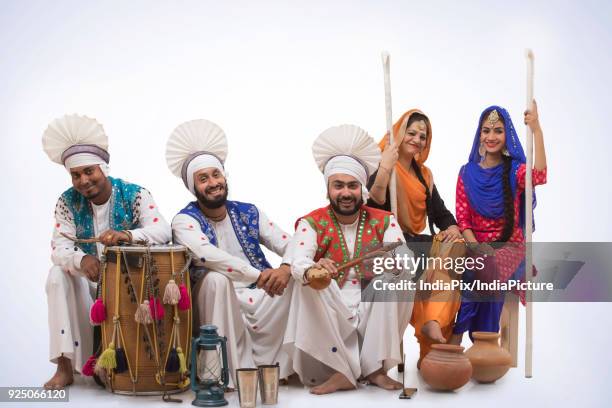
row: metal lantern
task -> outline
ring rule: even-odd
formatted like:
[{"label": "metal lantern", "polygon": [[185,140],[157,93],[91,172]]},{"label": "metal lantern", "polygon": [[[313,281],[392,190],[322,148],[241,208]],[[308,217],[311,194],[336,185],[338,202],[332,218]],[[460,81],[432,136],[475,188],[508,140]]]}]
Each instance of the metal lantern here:
[{"label": "metal lantern", "polygon": [[191,388],[196,394],[196,398],[192,401],[192,405],[203,407],[214,407],[227,405],[228,403],[224,398],[224,392],[229,383],[229,374],[227,366],[227,362],[226,337],[218,335],[217,327],[213,325],[205,325],[200,327],[200,332],[199,337],[192,339],[191,364]]}]

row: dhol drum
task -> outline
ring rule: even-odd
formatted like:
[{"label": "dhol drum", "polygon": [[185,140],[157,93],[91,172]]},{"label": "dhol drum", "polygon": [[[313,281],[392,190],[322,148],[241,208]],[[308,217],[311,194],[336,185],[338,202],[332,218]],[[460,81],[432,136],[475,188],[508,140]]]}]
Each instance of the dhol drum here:
[{"label": "dhol drum", "polygon": [[97,371],[105,374],[107,387],[111,392],[135,395],[157,395],[183,391],[189,386],[188,368],[192,319],[190,294],[189,263],[191,258],[185,247],[174,245],[164,246],[122,246],[108,247],[105,252],[97,302],[102,301],[105,308],[105,319],[102,323],[102,352],[96,364]]}]

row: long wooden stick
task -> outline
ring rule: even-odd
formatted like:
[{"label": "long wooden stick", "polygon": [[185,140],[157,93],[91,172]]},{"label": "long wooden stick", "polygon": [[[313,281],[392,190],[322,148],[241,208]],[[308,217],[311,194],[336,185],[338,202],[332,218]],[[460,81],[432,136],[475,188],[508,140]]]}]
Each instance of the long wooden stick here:
[{"label": "long wooden stick", "polygon": [[[532,168],[533,166],[533,133],[527,125],[526,130],[527,139],[526,144],[527,150],[526,154],[525,207],[526,218],[525,222],[526,254],[525,266],[526,268],[526,281],[529,282],[533,280],[532,238],[533,230],[532,208],[533,200]],[[525,378],[532,378],[533,336],[533,309],[532,294],[531,290],[526,290],[526,334],[525,357]],[[527,72],[526,91],[526,109],[531,110],[533,106],[534,62],[534,55],[531,49],[526,49]]]},{"label": "long wooden stick", "polygon": [[[384,76],[385,100],[386,122],[388,134],[388,141],[387,145],[392,148],[395,144],[395,138],[393,132],[392,109],[391,87],[390,78],[390,55],[386,50],[381,53]],[[391,212],[397,217],[397,194],[396,173],[393,165],[390,176],[389,183],[390,205]],[[403,337],[404,333],[400,333],[400,354],[404,355],[403,344]],[[398,365],[398,372],[404,372],[404,365],[403,362]]]},{"label": "long wooden stick", "polygon": [[[388,146],[393,147],[395,143],[395,139],[393,133],[392,110],[391,85],[390,82],[390,56],[388,52],[384,51],[381,55],[382,59],[384,78],[385,100],[386,121],[388,136]],[[391,169],[389,187],[391,212],[397,217],[397,203],[396,180],[396,176],[394,168]]]}]

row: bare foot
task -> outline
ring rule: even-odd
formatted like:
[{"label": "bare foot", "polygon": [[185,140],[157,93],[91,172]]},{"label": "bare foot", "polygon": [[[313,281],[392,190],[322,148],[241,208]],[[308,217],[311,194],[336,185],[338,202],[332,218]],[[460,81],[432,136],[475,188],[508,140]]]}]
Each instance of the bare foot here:
[{"label": "bare foot", "polygon": [[73,383],[73,372],[71,361],[67,358],[62,356],[58,358],[57,368],[56,372],[51,379],[44,384],[44,388],[50,390],[57,390],[65,388]]},{"label": "bare foot", "polygon": [[367,376],[367,380],[371,383],[381,388],[388,390],[399,390],[403,388],[403,384],[399,382],[392,379],[384,372],[382,368]]},{"label": "bare foot", "polygon": [[442,334],[440,326],[438,322],[434,320],[430,320],[423,325],[421,332],[430,340],[435,343],[446,343],[446,340]]},{"label": "bare foot", "polygon": [[320,395],[332,393],[337,391],[346,390],[351,390],[356,388],[342,373],[336,372],[326,381],[322,384],[314,387],[310,389],[310,393]]},{"label": "bare foot", "polygon": [[459,333],[461,334],[454,334],[452,335],[450,340],[449,343],[453,345],[461,345],[463,334],[464,333]]}]

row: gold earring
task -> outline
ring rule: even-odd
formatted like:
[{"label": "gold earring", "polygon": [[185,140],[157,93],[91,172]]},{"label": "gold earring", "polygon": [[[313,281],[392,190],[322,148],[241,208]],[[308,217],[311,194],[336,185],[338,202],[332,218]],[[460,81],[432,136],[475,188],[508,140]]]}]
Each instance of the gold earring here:
[{"label": "gold earring", "polygon": [[484,160],[485,154],[486,156],[486,152],[483,141],[481,142],[478,150],[479,154],[481,157],[481,161]]}]

